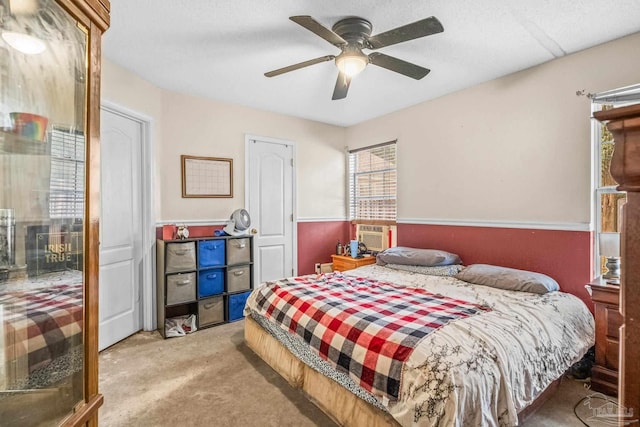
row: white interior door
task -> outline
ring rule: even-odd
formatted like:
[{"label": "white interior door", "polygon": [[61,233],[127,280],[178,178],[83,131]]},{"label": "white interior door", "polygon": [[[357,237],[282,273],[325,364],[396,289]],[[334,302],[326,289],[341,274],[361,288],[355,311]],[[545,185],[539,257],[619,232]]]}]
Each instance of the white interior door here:
[{"label": "white interior door", "polygon": [[99,297],[99,350],[103,349],[127,337],[141,329],[142,242],[141,162],[142,140],[142,124],[136,120],[103,108],[101,114],[101,197]]},{"label": "white interior door", "polygon": [[267,280],[277,279],[294,275],[294,200],[293,177],[293,145],[289,143],[263,140],[258,138],[248,138],[247,143],[248,161],[247,168],[247,191],[248,197],[247,206],[252,222],[251,229],[255,230],[254,237],[254,286]]}]

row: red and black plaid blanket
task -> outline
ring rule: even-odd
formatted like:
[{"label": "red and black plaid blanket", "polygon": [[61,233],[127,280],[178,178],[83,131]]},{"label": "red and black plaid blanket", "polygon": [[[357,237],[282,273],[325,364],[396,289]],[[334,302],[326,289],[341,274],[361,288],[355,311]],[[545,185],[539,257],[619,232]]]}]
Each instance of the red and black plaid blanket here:
[{"label": "red and black plaid blanket", "polygon": [[5,357],[12,359],[27,357],[28,363],[28,372],[30,373],[69,351],[71,347],[82,343],[82,284],[75,285],[56,285],[35,290],[6,293],[0,293],[0,304],[3,310],[3,317],[5,336]]},{"label": "red and black plaid blanket", "polygon": [[485,307],[431,293],[423,289],[400,286],[367,278],[360,278],[339,273],[331,273],[319,276],[313,275],[267,283],[256,291],[256,302],[259,313],[275,321],[284,329],[299,336],[337,369],[346,373],[364,388],[374,394],[394,399],[399,397],[402,366],[418,343],[430,333],[452,321],[488,311]]}]

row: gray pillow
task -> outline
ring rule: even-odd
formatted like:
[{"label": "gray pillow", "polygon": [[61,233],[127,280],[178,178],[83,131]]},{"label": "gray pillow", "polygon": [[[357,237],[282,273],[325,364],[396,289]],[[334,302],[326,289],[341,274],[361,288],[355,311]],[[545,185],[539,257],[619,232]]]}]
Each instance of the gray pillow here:
[{"label": "gray pillow", "polygon": [[470,283],[488,286],[501,289],[516,291],[530,292],[540,294],[559,290],[559,285],[554,279],[544,274],[504,267],[484,264],[474,264],[467,267],[453,277]]},{"label": "gray pillow", "polygon": [[450,253],[445,251],[432,249],[423,249],[404,247],[394,247],[385,250],[379,253],[376,261],[378,265],[394,264],[426,266],[439,266],[455,264],[460,264],[462,263],[458,255]]}]

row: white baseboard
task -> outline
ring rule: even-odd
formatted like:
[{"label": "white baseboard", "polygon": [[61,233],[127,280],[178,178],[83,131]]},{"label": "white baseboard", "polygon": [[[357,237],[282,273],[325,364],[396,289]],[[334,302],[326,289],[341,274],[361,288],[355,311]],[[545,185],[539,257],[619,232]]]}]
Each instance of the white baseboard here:
[{"label": "white baseboard", "polygon": [[[471,220],[426,219],[422,218],[399,218],[396,223],[401,224],[433,225],[456,226],[479,227],[506,228],[529,229],[536,229],[566,231],[592,231],[593,227],[588,223],[550,222],[516,221]],[[156,222],[156,227],[161,227],[165,225],[206,226],[221,226],[226,225],[228,219],[214,219],[210,220],[164,220]],[[315,222],[335,222],[350,221],[346,218],[299,218],[295,221],[304,223]]]},{"label": "white baseboard", "polygon": [[175,225],[198,226],[211,226],[226,225],[228,220],[229,219],[214,219],[210,220],[162,220],[156,222],[156,227],[161,227],[165,225]]},{"label": "white baseboard", "polygon": [[299,218],[298,217],[297,222],[341,222],[350,221],[346,218],[342,217],[329,218],[323,217],[325,218]]},{"label": "white baseboard", "polygon": [[510,221],[474,220],[456,220],[434,219],[410,218],[402,218],[397,220],[397,223],[402,224],[436,225],[455,226],[483,227],[502,228],[535,229],[566,231],[592,231],[591,223],[567,223],[563,222],[557,223],[548,222]]}]

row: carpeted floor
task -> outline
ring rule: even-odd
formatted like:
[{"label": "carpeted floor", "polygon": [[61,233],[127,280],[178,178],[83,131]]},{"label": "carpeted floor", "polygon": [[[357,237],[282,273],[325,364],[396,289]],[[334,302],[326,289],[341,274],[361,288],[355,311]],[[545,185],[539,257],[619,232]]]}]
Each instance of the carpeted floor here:
[{"label": "carpeted floor", "polygon": [[[310,403],[302,393],[292,388],[274,371],[245,345],[243,335],[244,320],[233,323],[201,330],[187,336],[165,340],[157,333],[141,332],[107,349],[100,354],[100,391],[104,396],[104,404],[99,413],[99,423],[101,427],[132,426],[218,426],[222,427],[279,426],[335,426],[331,419]],[[526,423],[525,427],[544,426],[585,426],[574,414],[574,406],[583,398],[594,394],[581,383],[565,378],[559,391]],[[577,411],[589,426],[606,426],[602,418],[594,417],[596,409],[607,402],[594,397],[578,406]]]}]

